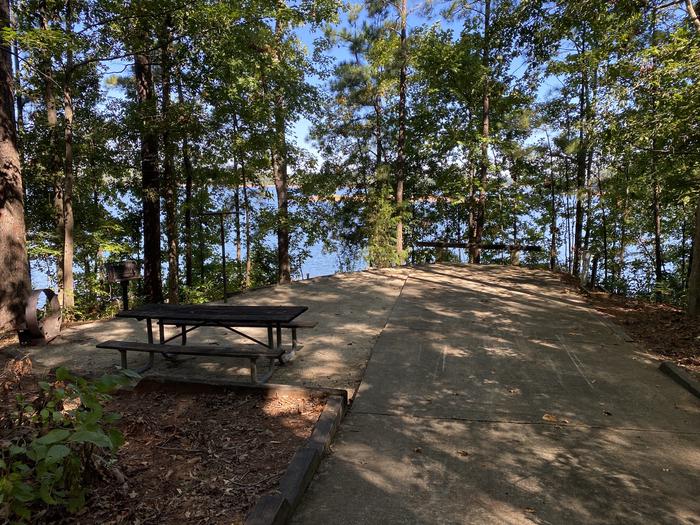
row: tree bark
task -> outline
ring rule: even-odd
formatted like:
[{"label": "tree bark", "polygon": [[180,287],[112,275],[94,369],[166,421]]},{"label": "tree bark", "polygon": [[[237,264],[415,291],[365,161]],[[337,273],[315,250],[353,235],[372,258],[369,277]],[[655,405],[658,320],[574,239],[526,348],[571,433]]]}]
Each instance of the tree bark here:
[{"label": "tree bark", "polygon": [[690,266],[691,266],[688,287],[688,313],[692,316],[696,316],[700,315],[700,199],[696,207],[695,218],[695,233],[693,243]]},{"label": "tree bark", "polygon": [[240,184],[236,182],[235,193],[234,192],[235,221],[234,219],[235,229],[236,259],[239,264],[237,265],[240,271],[240,263],[242,259],[241,234],[240,207]]},{"label": "tree bark", "polygon": [[654,238],[654,269],[656,282],[659,283],[663,280],[663,259],[662,250],[661,227],[660,194],[660,187],[657,173],[655,163],[652,161],[652,168],[654,171],[653,178],[652,199]]},{"label": "tree bark", "polygon": [[167,292],[169,304],[179,304],[179,271],[177,217],[177,183],[174,166],[174,146],[170,131],[171,121],[170,117],[171,97],[172,51],[170,42],[171,38],[170,29],[170,17],[166,17],[165,28],[161,49],[161,74],[162,96],[161,103],[162,141],[164,150],[163,161],[164,201],[165,206],[168,267]]},{"label": "tree bark", "polygon": [[278,283],[283,284],[291,282],[291,269],[289,251],[289,225],[288,202],[288,176],[286,158],[286,140],[284,136],[285,125],[279,126],[279,123],[276,127],[278,143],[272,153],[272,158],[273,174],[277,197],[277,230],[278,252]]},{"label": "tree bark", "polygon": [[[42,58],[41,68],[44,85],[44,101],[46,109],[49,145],[48,171],[53,185],[53,198],[56,240],[56,278],[59,303],[64,305],[64,285],[63,270],[64,264],[63,249],[65,233],[64,200],[63,196],[64,178],[64,172],[63,161],[58,149],[58,123],[55,92],[53,88],[55,84],[51,52],[47,50]],[[41,4],[41,27],[43,31],[49,31],[49,20],[46,4]]]},{"label": "tree bark", "polygon": [[700,20],[693,5],[691,0],[685,0],[685,4],[689,17],[693,23],[697,31],[700,35]]},{"label": "tree bark", "polygon": [[602,216],[603,256],[604,285],[607,289],[608,273],[608,261],[609,257],[608,236],[608,223],[603,186],[600,176],[600,167],[599,165],[596,174],[598,183],[599,201]]},{"label": "tree bark", "polygon": [[[185,216],[184,220],[185,262],[185,282],[188,287],[193,286],[193,269],[192,236],[192,208],[193,172],[189,147],[189,141],[187,132],[185,130],[182,141],[182,154],[183,170],[185,174],[185,199],[184,212]],[[184,97],[181,83],[178,79],[178,100],[180,105],[184,105]]]},{"label": "tree bark", "polygon": [[[140,130],[142,185],[144,264],[144,292],[148,301],[152,303],[160,303],[163,299],[161,276],[160,219],[160,176],[158,166],[158,135],[155,128],[156,112],[156,104],[151,65],[151,57],[147,54],[136,54],[134,67],[137,97],[140,114]],[[144,41],[148,38],[144,33]]]},{"label": "tree bark", "polygon": [[375,114],[374,130],[375,140],[376,155],[375,170],[375,175],[379,174],[380,167],[382,163],[383,154],[382,141],[382,115],[381,96],[375,96],[373,106]]},{"label": "tree bark", "polygon": [[74,112],[71,86],[73,70],[73,54],[70,41],[72,33],[72,0],[66,0],[66,34],[69,41],[66,58],[66,67],[63,90],[64,100],[64,113],[65,127],[64,134],[65,148],[64,171],[63,198],[64,226],[63,255],[63,278],[64,282],[63,303],[64,308],[71,309],[75,306],[73,269],[74,253],[74,228],[73,195],[74,178],[73,165],[73,126]]},{"label": "tree bark", "polygon": [[[286,131],[285,106],[284,95],[280,87],[276,87],[274,115],[274,125],[275,139],[271,153],[274,182],[277,196],[277,230],[278,252],[278,283],[283,284],[291,282],[291,268],[289,250],[290,246],[288,200],[288,177]],[[275,27],[276,46],[281,46],[284,32],[284,23],[277,19]],[[276,47],[274,51],[274,60],[277,64],[281,64],[280,50]]]},{"label": "tree bark", "polygon": [[[24,320],[24,312],[30,289],[26,249],[22,176],[17,142],[16,125],[14,111],[12,58],[9,44],[2,44],[0,48],[0,332],[20,327]],[[0,0],[0,31],[10,27],[10,9],[9,0]]]},{"label": "tree bark", "polygon": [[576,177],[576,204],[575,217],[574,248],[572,274],[577,277],[580,276],[582,253],[584,210],[583,194],[585,189],[587,158],[586,115],[587,109],[586,98],[587,76],[586,71],[581,71],[581,83],[579,97],[579,141],[577,154]]},{"label": "tree bark", "polygon": [[484,0],[484,35],[482,51],[482,64],[485,73],[482,100],[482,121],[481,154],[479,173],[479,185],[476,206],[474,234],[470,256],[473,263],[480,264],[481,260],[481,250],[479,246],[482,241],[485,224],[486,190],[489,163],[488,154],[488,144],[490,133],[490,51],[490,32],[491,0]]},{"label": "tree bark", "polygon": [[398,114],[397,161],[397,167],[395,200],[397,217],[396,230],[396,247],[397,257],[400,263],[404,262],[403,227],[403,214],[404,184],[406,176],[405,150],[406,130],[407,65],[407,17],[408,13],[407,0],[401,0],[400,9],[400,37],[399,46],[400,60]]},{"label": "tree bark", "polygon": [[[693,247],[690,265],[691,267],[688,282],[688,313],[693,316],[700,315],[700,195],[698,198],[695,219],[695,229],[693,237]],[[691,0],[684,0],[688,14],[695,27],[698,34],[700,35],[700,20],[697,15]]]},{"label": "tree bark", "polygon": [[550,179],[550,200],[551,212],[550,231],[551,235],[550,244],[550,255],[549,266],[551,271],[555,270],[557,263],[557,219],[556,196],[556,190],[553,166],[553,157],[549,135],[547,135],[547,144],[549,156],[549,163],[548,163]]},{"label": "tree bark", "polygon": [[246,261],[245,283],[245,287],[249,288],[251,284],[251,271],[252,267],[251,248],[251,236],[250,219],[249,202],[247,188],[247,183],[245,167],[245,163],[241,160],[241,175],[243,190],[243,199],[245,219],[245,239]]}]

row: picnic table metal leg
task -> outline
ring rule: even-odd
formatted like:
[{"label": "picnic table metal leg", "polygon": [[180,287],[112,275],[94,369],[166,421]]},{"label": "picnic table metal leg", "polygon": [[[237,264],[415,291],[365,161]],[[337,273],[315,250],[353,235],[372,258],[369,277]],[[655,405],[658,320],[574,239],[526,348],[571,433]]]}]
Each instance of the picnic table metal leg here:
[{"label": "picnic table metal leg", "polygon": [[186,325],[184,324],[182,325],[181,326],[181,341],[182,345],[186,345],[187,341],[187,334]]},{"label": "picnic table metal leg", "polygon": [[250,371],[251,381],[253,384],[257,384],[257,370],[256,359],[254,358],[250,358]]},{"label": "picnic table metal leg", "polygon": [[268,348],[272,349],[274,348],[273,331],[273,327],[269,324],[267,328],[268,336]]},{"label": "picnic table metal leg", "polygon": [[292,327],[292,350],[296,350],[297,346],[297,329],[296,327]]},{"label": "picnic table metal leg", "polygon": [[121,356],[121,367],[122,369],[126,369],[128,368],[127,363],[127,354],[125,350],[121,350],[120,352]]},{"label": "picnic table metal leg", "polygon": [[[158,321],[159,331],[159,343],[164,346],[165,343],[164,324],[161,319]],[[161,355],[167,359],[174,361],[176,361],[176,357],[170,353],[165,352],[161,352]]]},{"label": "picnic table metal leg", "polygon": [[[153,344],[153,334],[152,319],[147,317],[147,335],[149,344]],[[139,374],[149,369],[153,366],[154,362],[154,353],[150,351],[149,356],[149,361],[145,366],[138,370]]]},{"label": "picnic table metal leg", "polygon": [[278,351],[281,348],[282,344],[282,335],[281,324],[277,322],[276,327],[276,331],[277,347]]}]

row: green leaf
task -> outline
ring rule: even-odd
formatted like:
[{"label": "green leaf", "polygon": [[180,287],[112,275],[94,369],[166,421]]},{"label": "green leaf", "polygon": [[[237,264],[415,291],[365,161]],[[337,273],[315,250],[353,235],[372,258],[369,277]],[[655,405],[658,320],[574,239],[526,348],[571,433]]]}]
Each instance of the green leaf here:
[{"label": "green leaf", "polygon": [[53,464],[58,462],[70,454],[71,450],[66,446],[61,444],[57,444],[50,447],[45,457],[45,461],[49,464]]},{"label": "green leaf", "polygon": [[80,430],[71,436],[69,440],[70,442],[79,443],[91,443],[100,447],[105,448],[111,447],[112,443],[109,437],[102,432],[96,431]]},{"label": "green leaf", "polygon": [[74,377],[67,369],[63,367],[59,367],[56,371],[56,379],[60,381],[65,381],[72,380],[75,378]]},{"label": "green leaf", "polygon": [[123,434],[117,429],[113,428],[109,429],[107,433],[112,444],[112,448],[116,450],[124,444],[125,440]]},{"label": "green leaf", "polygon": [[62,441],[66,439],[70,435],[70,431],[65,429],[54,429],[49,432],[43,436],[37,439],[35,442],[44,445],[48,445]]},{"label": "green leaf", "polygon": [[39,494],[41,498],[46,504],[51,505],[58,503],[51,495],[49,486],[42,484],[39,489]]},{"label": "green leaf", "polygon": [[10,457],[19,455],[24,454],[28,451],[25,449],[27,448],[16,445],[12,445],[9,447]]},{"label": "green leaf", "polygon": [[13,492],[14,498],[21,502],[27,502],[31,501],[35,499],[35,494],[33,488],[28,484],[24,482],[14,483],[14,490]]}]

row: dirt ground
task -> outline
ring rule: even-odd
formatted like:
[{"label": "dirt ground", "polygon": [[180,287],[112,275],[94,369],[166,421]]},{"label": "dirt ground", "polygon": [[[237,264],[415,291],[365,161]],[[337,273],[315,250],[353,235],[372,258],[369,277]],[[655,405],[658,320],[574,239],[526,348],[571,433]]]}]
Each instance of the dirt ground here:
[{"label": "dirt ground", "polygon": [[[47,514],[40,518],[42,522],[68,524],[180,524],[187,523],[210,524],[242,524],[246,514],[260,497],[274,489],[296,451],[310,435],[325,403],[323,399],[306,397],[254,394],[215,389],[204,392],[188,389],[182,390],[151,388],[116,394],[106,409],[123,415],[118,425],[127,442],[118,450],[115,468],[94,483],[85,508],[75,516]],[[24,369],[21,388],[25,396],[31,396],[39,378]],[[7,406],[0,407],[0,419]]]},{"label": "dirt ground", "polygon": [[663,303],[652,303],[644,300],[620,296],[598,291],[592,291],[581,288],[577,280],[567,274],[561,274],[561,279],[572,291],[585,297],[588,303],[616,324],[622,327],[627,335],[641,347],[659,359],[675,361],[700,379],[700,318],[696,319],[689,318],[681,308]]}]

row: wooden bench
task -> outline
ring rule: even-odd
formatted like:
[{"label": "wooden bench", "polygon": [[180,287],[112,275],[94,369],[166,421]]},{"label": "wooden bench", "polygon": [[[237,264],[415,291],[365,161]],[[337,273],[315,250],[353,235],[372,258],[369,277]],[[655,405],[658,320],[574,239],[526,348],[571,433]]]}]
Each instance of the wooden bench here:
[{"label": "wooden bench", "polygon": [[[255,384],[264,383],[272,374],[274,367],[274,361],[281,358],[284,353],[282,349],[270,349],[254,345],[224,346],[199,346],[195,345],[179,346],[111,340],[96,344],[97,348],[118,350],[121,355],[121,367],[127,370],[127,352],[135,352],[148,353],[152,356],[156,353],[167,353],[170,357],[179,355],[229,357],[244,358],[249,360],[251,382]],[[269,369],[262,377],[258,377],[257,368],[257,359],[269,359]]]},{"label": "wooden bench", "polygon": [[[298,344],[297,329],[309,329],[317,327],[317,322],[298,320],[294,320],[287,323],[281,323],[279,327],[286,329],[290,329],[292,333],[292,351],[298,350],[302,347]],[[163,326],[168,325],[182,327],[186,325],[183,321],[171,319],[162,319],[157,322]],[[254,328],[258,327],[262,328],[267,326],[265,324],[253,322],[244,322],[242,323],[236,323],[238,327]],[[205,321],[197,324],[197,326],[205,326],[220,327],[220,323]],[[168,341],[173,339],[178,336],[174,336],[167,340]]]}]

